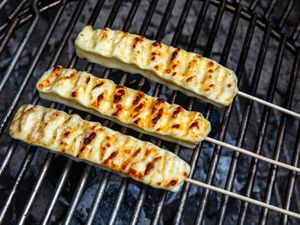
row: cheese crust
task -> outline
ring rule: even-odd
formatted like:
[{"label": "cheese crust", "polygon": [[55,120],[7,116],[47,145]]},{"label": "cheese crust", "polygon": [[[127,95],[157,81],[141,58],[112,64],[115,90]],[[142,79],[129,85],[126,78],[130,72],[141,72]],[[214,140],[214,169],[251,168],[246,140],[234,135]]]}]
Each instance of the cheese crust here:
[{"label": "cheese crust", "polygon": [[142,92],[119,85],[116,85],[113,81],[96,77],[86,72],[81,72],[74,69],[63,68],[62,66],[57,66],[45,72],[37,84],[37,88],[42,98],[53,101],[59,102],[78,109],[89,112],[97,116],[103,117],[114,121],[120,124],[134,129],[140,132],[152,135],[165,140],[174,142],[189,147],[193,147],[202,140],[206,138],[211,129],[209,121],[205,119],[201,113],[192,111],[188,111],[176,104],[170,104],[162,99],[149,96]]},{"label": "cheese crust", "polygon": [[166,85],[172,88],[180,91],[189,96],[195,97],[218,106],[227,106],[231,104],[238,90],[237,85],[237,78],[234,72],[212,60],[191,52],[188,52],[180,48],[175,48],[156,41],[150,40],[142,36],[128,33],[118,30],[115,31],[108,28],[94,30],[91,26],[86,26],[79,34],[75,41],[75,45],[77,56],[81,58],[85,58],[89,61],[107,67],[119,69],[131,73],[138,73],[149,79]]},{"label": "cheese crust", "polygon": [[28,105],[23,105],[18,111],[15,116],[10,127],[10,135],[14,138],[38,146],[46,148],[56,153],[60,153],[76,160],[88,162],[109,170],[125,175],[156,188],[166,189],[173,192],[178,191],[190,171],[189,165],[184,161],[174,154],[150,143],[139,140],[102,126],[100,123],[83,120],[78,114],[70,115],[64,112],[40,106]]}]

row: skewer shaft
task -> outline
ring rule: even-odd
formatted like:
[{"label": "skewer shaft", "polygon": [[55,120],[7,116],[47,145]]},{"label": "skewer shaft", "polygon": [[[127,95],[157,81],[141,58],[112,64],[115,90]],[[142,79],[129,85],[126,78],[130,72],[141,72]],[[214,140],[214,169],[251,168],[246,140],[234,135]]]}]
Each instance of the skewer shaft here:
[{"label": "skewer shaft", "polygon": [[284,163],[268,158],[252,152],[236,146],[220,141],[209,137],[206,137],[205,140],[212,143],[228,148],[241,153],[258,159],[272,164],[283,168],[297,172],[300,172],[300,168]]},{"label": "skewer shaft", "polygon": [[238,95],[251,100],[272,108],[287,114],[289,115],[297,118],[300,119],[300,114],[284,108],[274,104],[261,99],[251,95],[245,93],[240,91],[238,91],[237,95]]},{"label": "skewer shaft", "polygon": [[276,206],[262,202],[245,196],[229,191],[207,184],[206,183],[195,180],[194,179],[186,178],[185,181],[198,186],[227,195],[231,197],[245,201],[259,206],[273,210],[284,214],[298,218],[300,218],[300,214],[298,213],[293,212]]}]

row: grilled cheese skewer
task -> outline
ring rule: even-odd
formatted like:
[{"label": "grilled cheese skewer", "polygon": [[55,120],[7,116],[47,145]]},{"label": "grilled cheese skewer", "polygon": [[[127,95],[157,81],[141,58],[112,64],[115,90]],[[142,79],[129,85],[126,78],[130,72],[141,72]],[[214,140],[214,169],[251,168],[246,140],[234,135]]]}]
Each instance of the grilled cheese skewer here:
[{"label": "grilled cheese skewer", "polygon": [[28,105],[23,105],[18,111],[15,116],[10,127],[10,135],[14,138],[28,143],[34,145],[46,148],[56,153],[63,154],[76,160],[88,162],[109,170],[128,176],[136,180],[157,188],[168,190],[173,192],[178,191],[190,171],[190,166],[184,161],[174,154],[159,147],[151,143],[142,141],[102,126],[100,123],[83,120],[79,115],[70,115],[64,112],[40,106]]},{"label": "grilled cheese skewer", "polygon": [[164,84],[189,96],[196,97],[218,106],[227,106],[231,104],[238,91],[237,84],[237,79],[234,72],[212,60],[197,54],[163,44],[163,43],[147,39],[143,36],[132,34],[118,30],[115,31],[108,28],[94,30],[91,26],[86,26],[78,35],[75,41],[75,48],[78,57],[85,58],[89,61],[107,67],[119,69],[131,73],[138,73],[151,80]]},{"label": "grilled cheese skewer", "polygon": [[113,81],[96,77],[86,72],[82,72],[70,69],[58,66],[46,71],[36,85],[41,97],[45,99],[62,103],[67,105],[113,121],[141,132],[152,135],[165,140],[174,142],[189,147],[193,147],[202,140],[205,139],[210,131],[210,123],[205,119],[201,113],[186,110],[182,107],[176,104],[170,104],[162,99],[149,96],[142,92],[119,85],[116,85]]}]

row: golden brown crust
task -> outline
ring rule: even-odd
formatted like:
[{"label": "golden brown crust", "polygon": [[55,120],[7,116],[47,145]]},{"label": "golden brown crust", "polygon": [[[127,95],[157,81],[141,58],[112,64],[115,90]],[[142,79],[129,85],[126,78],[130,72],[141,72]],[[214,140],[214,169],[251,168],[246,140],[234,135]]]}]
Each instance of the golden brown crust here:
[{"label": "golden brown crust", "polygon": [[139,73],[149,79],[165,84],[170,87],[181,91],[190,96],[195,96],[201,99],[219,106],[226,106],[231,104],[237,92],[237,79],[235,73],[212,60],[197,54],[186,51],[180,48],[175,48],[166,45],[160,42],[149,40],[141,36],[132,34],[118,30],[115,31],[108,28],[95,30],[90,26],[86,26],[79,34],[75,42],[76,52],[79,57],[88,59],[90,61],[108,67],[120,69],[132,73]]},{"label": "golden brown crust", "polygon": [[[98,116],[108,118],[142,132],[170,141],[174,141],[189,147],[193,147],[207,136],[210,131],[210,123],[203,117],[201,113],[188,111],[176,104],[170,104],[160,98],[156,98],[149,96],[142,92],[131,89],[120,85],[116,85],[113,81],[96,77],[86,72],[82,72],[71,69],[64,68],[60,66],[57,66],[44,73],[44,74],[37,84],[37,88],[42,98],[60,102],[70,106],[88,111]],[[190,126],[196,122],[198,126]]]},{"label": "golden brown crust", "polygon": [[10,127],[10,134],[13,138],[21,140],[31,144],[44,147],[57,153],[61,153],[73,158],[95,164],[102,167],[131,177],[136,180],[155,187],[173,191],[177,191],[180,187],[189,173],[190,169],[189,165],[174,154],[158,147],[148,142],[144,142],[132,137],[124,135],[103,126],[99,123],[82,120],[79,115],[70,115],[64,112],[39,106],[27,105],[23,105],[18,111],[15,116]]}]

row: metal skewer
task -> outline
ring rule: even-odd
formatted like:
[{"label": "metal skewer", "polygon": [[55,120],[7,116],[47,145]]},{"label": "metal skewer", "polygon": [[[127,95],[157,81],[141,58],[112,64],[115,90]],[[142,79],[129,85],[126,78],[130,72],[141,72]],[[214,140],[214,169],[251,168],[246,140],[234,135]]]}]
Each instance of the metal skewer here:
[{"label": "metal skewer", "polygon": [[250,198],[233,192],[225,190],[221,188],[216,187],[212,185],[207,184],[203,182],[189,178],[186,178],[185,181],[192,184],[197,185],[197,186],[212,190],[229,196],[238,199],[266,208],[285,214],[291,216],[298,218],[300,218],[300,214],[269,204]]},{"label": "metal skewer", "polygon": [[212,143],[216,144],[238,152],[249,156],[272,164],[283,168],[297,172],[300,172],[300,168],[284,163],[268,158],[244,149],[227,143],[214,139],[210,137],[206,137],[205,140]]},{"label": "metal skewer", "polygon": [[246,98],[259,103],[269,107],[277,110],[289,115],[297,118],[300,119],[300,114],[284,108],[269,102],[256,97],[240,91],[238,91],[237,94],[238,95],[242,97]]}]

